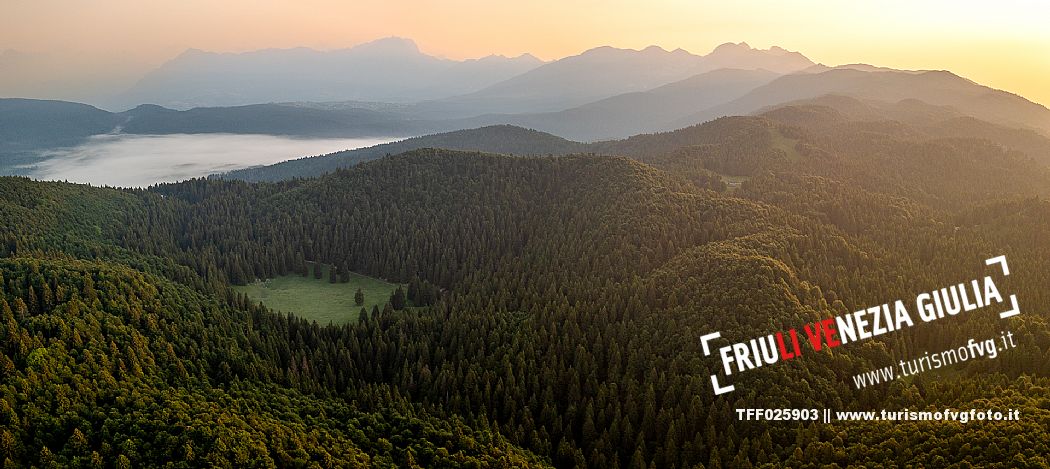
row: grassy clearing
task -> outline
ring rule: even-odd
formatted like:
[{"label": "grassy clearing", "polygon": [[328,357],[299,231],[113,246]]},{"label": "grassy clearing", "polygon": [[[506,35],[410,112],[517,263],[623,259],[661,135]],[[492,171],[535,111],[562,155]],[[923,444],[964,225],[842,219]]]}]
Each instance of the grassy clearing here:
[{"label": "grassy clearing", "polygon": [[778,130],[772,130],[773,146],[784,151],[789,162],[796,163],[802,160],[802,156],[796,148],[797,140],[786,137]]},{"label": "grassy clearing", "polygon": [[742,183],[747,181],[751,179],[751,176],[732,176],[719,174],[722,180],[727,184],[729,191],[732,191],[738,189]]},{"label": "grassy clearing", "polygon": [[[291,275],[257,281],[249,285],[234,287],[238,291],[246,293],[252,300],[260,302],[273,310],[291,313],[303,318],[316,321],[320,324],[340,324],[357,320],[362,307],[369,311],[377,304],[381,310],[398,285],[352,272],[348,283],[329,283],[329,266],[323,266],[324,273],[321,279],[315,279],[312,274],[306,277]],[[364,306],[356,306],[354,296],[359,287],[364,294]]]}]

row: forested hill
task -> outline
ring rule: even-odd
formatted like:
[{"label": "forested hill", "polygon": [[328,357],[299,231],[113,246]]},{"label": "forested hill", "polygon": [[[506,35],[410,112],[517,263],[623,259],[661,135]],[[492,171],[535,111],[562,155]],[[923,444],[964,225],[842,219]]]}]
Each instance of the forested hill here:
[{"label": "forested hill", "polygon": [[492,126],[417,137],[371,147],[291,160],[266,166],[237,170],[212,176],[216,178],[254,182],[271,182],[315,177],[388,155],[426,148],[487,152],[523,156],[562,155],[577,153],[589,153],[643,157],[665,154],[682,147],[722,142],[727,138],[737,136],[742,128],[769,128],[770,124],[759,119],[744,117],[731,117],[668,132],[638,135],[627,139],[590,143],[575,142],[542,132],[509,125]]},{"label": "forested hill", "polygon": [[0,170],[9,175],[21,166],[30,164],[39,160],[39,151],[43,149],[75,145],[92,135],[109,133],[123,120],[113,114],[88,105],[61,101],[7,98],[0,98]]},{"label": "forested hill", "polygon": [[[99,189],[63,183],[41,183],[19,178],[0,178],[0,224],[3,228],[0,265],[0,314],[6,326],[0,336],[0,396],[0,455],[9,467],[140,467],[175,463],[186,466],[453,467],[544,467],[543,460],[511,444],[483,419],[474,428],[448,412],[411,401],[393,386],[361,379],[363,371],[385,361],[376,356],[367,361],[357,342],[367,340],[378,323],[359,329],[322,327],[288,316],[275,314],[230,293],[224,280],[209,284],[215,264],[204,250],[184,253],[157,245],[144,249],[130,236],[143,235],[158,241],[178,235],[203,218],[173,220],[165,217],[188,214],[180,203],[148,193]],[[389,320],[397,314],[374,312]]]},{"label": "forested hill", "polygon": [[586,149],[586,145],[541,132],[508,125],[497,125],[474,129],[462,130],[410,138],[396,142],[359,149],[343,151],[319,156],[295,159],[267,166],[237,170],[214,176],[224,179],[236,179],[255,182],[264,181],[270,182],[290,179],[315,177],[362,162],[390,155],[423,148],[436,148],[520,155],[559,155],[582,152]]},{"label": "forested hill", "polygon": [[[1041,396],[1050,384],[1050,332],[1047,326],[1050,238],[1046,167],[1025,154],[985,140],[937,137],[897,122],[836,117],[836,124],[803,125],[813,108],[800,107],[774,115],[723,119],[672,134],[655,134],[615,144],[637,159],[596,155],[517,157],[426,148],[384,157],[312,179],[263,184],[224,180],[197,180],[131,191],[0,178],[0,268],[3,302],[0,450],[11,466],[154,465],[169,461],[195,466],[229,465],[439,467],[719,467],[861,465],[884,466],[1047,465],[1049,416]],[[703,356],[700,336],[718,330],[726,340],[743,340],[986,274],[984,259],[1004,253],[1010,260],[1009,290],[1023,300],[1024,313],[1008,322],[976,313],[733,377],[738,391],[715,398],[709,378],[721,365]],[[308,261],[408,285],[408,304],[374,309],[347,326],[317,324],[265,310],[229,286],[285,274],[305,274]],[[733,409],[782,407],[849,409],[1021,408],[1022,421],[947,425],[942,422],[795,424],[739,421]],[[849,377],[930,350],[941,350],[1008,326],[1020,346],[995,360],[977,361],[857,391]]]}]

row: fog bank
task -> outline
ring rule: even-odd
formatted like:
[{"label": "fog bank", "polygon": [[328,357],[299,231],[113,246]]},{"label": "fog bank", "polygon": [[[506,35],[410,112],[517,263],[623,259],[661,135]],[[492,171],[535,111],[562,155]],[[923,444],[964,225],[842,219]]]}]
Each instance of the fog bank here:
[{"label": "fog bank", "polygon": [[205,134],[176,134],[172,135],[97,135],[79,146],[46,151],[41,154],[42,160],[34,165],[30,173],[32,178],[125,187],[143,187],[162,182],[173,182],[246,167],[271,164],[290,159],[370,146],[396,140],[389,138],[305,139],[266,135]]}]

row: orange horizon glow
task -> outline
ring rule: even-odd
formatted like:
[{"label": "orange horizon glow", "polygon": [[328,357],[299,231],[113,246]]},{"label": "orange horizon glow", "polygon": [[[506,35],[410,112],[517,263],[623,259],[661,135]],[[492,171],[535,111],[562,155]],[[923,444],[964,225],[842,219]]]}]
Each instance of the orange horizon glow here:
[{"label": "orange horizon glow", "polygon": [[1016,93],[1036,102],[1050,103],[1050,53],[1050,29],[1043,24],[1050,15],[1050,4],[1035,1],[1015,0],[992,3],[933,1],[838,2],[831,0],[718,2],[675,0],[645,2],[540,0],[515,4],[475,0],[358,2],[330,0],[229,0],[222,2],[198,0],[99,0],[91,2],[7,0],[0,10],[0,51],[13,50],[31,57],[47,57],[48,67],[0,68],[0,96],[20,89],[61,98],[63,85],[99,88],[125,86],[189,47],[225,53],[271,48],[309,47],[322,50],[345,48],[382,37],[397,36],[414,39],[424,53],[455,59],[475,58],[493,54],[512,56],[530,53],[544,60],[554,60],[602,45],[635,49],[652,45],[704,54],[723,42],[744,42],[761,49],[775,45],[802,53],[815,62],[831,65],[862,63],[901,69],[944,69],[991,87]]}]

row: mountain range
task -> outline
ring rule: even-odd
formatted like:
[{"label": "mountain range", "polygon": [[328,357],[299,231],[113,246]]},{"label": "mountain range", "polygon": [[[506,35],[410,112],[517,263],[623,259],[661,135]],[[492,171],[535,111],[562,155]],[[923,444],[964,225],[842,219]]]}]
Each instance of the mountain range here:
[{"label": "mountain range", "polygon": [[336,101],[351,100],[409,102],[438,98],[470,92],[518,75],[541,65],[542,61],[528,54],[513,58],[494,55],[478,59],[458,61],[423,54],[411,39],[389,37],[341,50],[320,51],[307,48],[271,49],[240,53],[217,53],[190,49],[151,72],[130,89],[114,98],[109,107],[123,109],[145,103],[180,109],[291,101]]},{"label": "mountain range", "polygon": [[641,50],[599,47],[546,64],[528,53],[514,58],[495,56],[459,61],[424,54],[410,39],[391,37],[340,50],[320,51],[306,48],[270,49],[239,53],[218,53],[189,49],[148,74],[130,89],[111,100],[107,107],[118,111],[142,104],[154,104],[180,110],[196,107],[211,107],[291,101],[347,101],[413,103],[413,113],[429,118],[469,117],[487,113],[517,113],[558,111],[623,93],[644,91],[719,68],[762,69],[784,74],[815,66],[805,55],[775,47],[766,50],[754,49],[745,43],[725,43],[706,55],[698,55],[679,49],[668,51],[654,45]]},{"label": "mountain range", "polygon": [[994,122],[1036,129],[1050,133],[1050,113],[1045,106],[1027,100],[1017,95],[978,84],[947,71],[906,71],[847,66],[814,73],[789,74],[756,88],[745,95],[725,104],[690,114],[671,124],[686,125],[721,115],[736,115],[750,113],[767,106],[799,99],[811,98],[827,94],[837,94],[892,102],[907,99],[917,99],[931,104],[951,106],[961,112]]},{"label": "mountain range", "polygon": [[801,54],[774,47],[768,50],[753,49],[745,43],[736,44],[728,43],[715,48],[709,55],[696,55],[681,49],[670,51],[654,46],[639,50],[599,47],[543,65],[517,76],[469,94],[419,104],[418,111],[425,115],[464,116],[492,113],[510,114],[559,111],[624,93],[645,91],[703,73],[722,68],[763,69],[779,73],[789,73],[815,65]]},{"label": "mountain range", "polygon": [[[121,98],[129,110],[113,112],[75,103],[19,99],[0,99],[0,171],[10,174],[13,168],[32,164],[40,150],[76,145],[89,136],[104,133],[156,134],[209,133],[265,134],[304,137],[370,137],[403,138],[503,125],[533,129],[579,143],[622,139],[638,134],[670,131],[727,116],[758,114],[787,103],[830,96],[843,96],[889,104],[914,101],[987,123],[1050,135],[1050,109],[1013,94],[987,87],[946,71],[909,71],[856,64],[832,67],[814,63],[801,54],[776,47],[756,50],[745,43],[725,43],[704,56],[654,46],[639,50],[600,47],[545,64],[528,54],[512,59],[497,56],[459,62],[423,54],[410,39],[387,38],[344,50],[323,52],[306,49],[267,50],[229,55],[190,50],[151,73]],[[478,150],[501,152],[502,148],[473,146]]]}]

